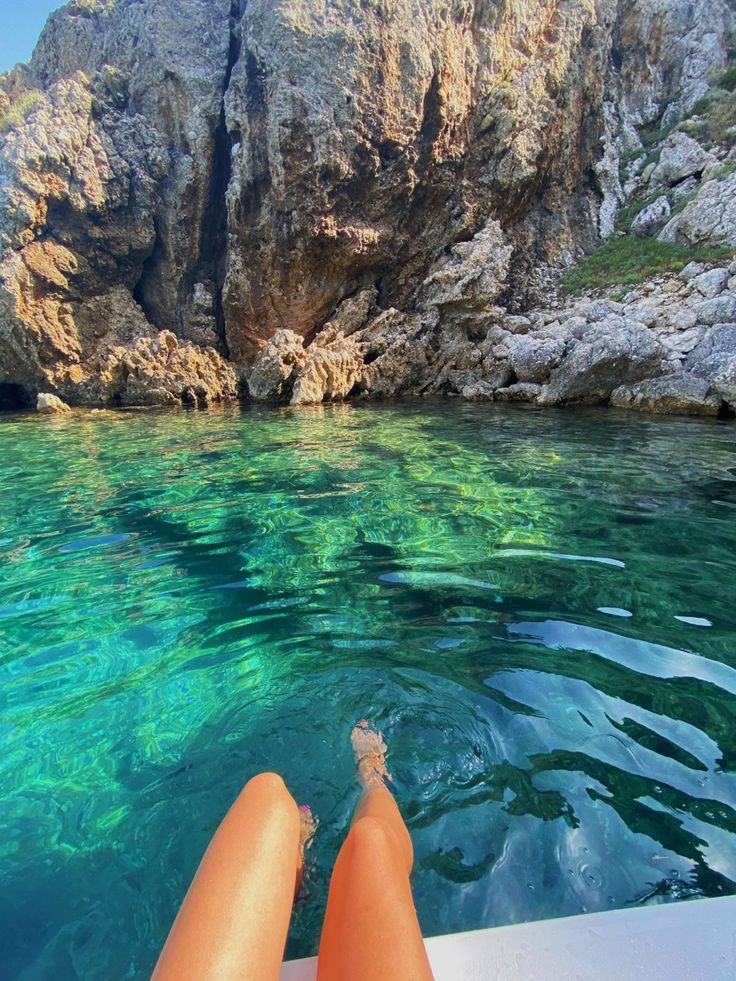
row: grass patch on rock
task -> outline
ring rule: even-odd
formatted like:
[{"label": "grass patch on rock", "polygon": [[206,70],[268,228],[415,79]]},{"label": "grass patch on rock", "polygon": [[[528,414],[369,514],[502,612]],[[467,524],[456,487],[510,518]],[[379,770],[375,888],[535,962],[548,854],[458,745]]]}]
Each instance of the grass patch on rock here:
[{"label": "grass patch on rock", "polygon": [[0,133],[4,132],[23,123],[30,112],[42,99],[42,93],[37,90],[32,90],[25,93],[17,99],[9,103],[4,111],[0,112]]},{"label": "grass patch on rock", "polygon": [[715,84],[720,88],[732,92],[736,90],[736,64],[730,64],[721,74]]},{"label": "grass patch on rock", "polygon": [[714,262],[731,259],[734,250],[726,248],[694,249],[661,242],[653,238],[637,238],[630,236],[614,237],[561,276],[560,283],[563,292],[573,295],[579,295],[585,291],[634,286],[658,274],[679,272],[689,261]]},{"label": "grass patch on rock", "polygon": [[694,105],[693,110],[696,119],[690,121],[692,127],[698,130],[697,134],[693,133],[701,142],[731,146],[736,142],[736,92],[719,86],[711,90]]}]

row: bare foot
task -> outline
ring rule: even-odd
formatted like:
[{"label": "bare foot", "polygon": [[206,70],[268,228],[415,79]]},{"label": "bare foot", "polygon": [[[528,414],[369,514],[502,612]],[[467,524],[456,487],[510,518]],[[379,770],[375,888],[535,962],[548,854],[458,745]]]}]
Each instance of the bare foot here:
[{"label": "bare foot", "polygon": [[305,853],[311,846],[319,821],[317,817],[313,814],[309,805],[299,805],[300,827],[299,850],[297,877],[295,889],[295,900],[299,898],[303,883],[304,878],[305,858]]},{"label": "bare foot", "polygon": [[359,720],[351,733],[351,743],[355,755],[357,768],[356,779],[362,788],[366,789],[372,786],[385,786],[386,781],[391,779],[386,763],[387,747],[380,733],[370,726],[368,720]]},{"label": "bare foot", "polygon": [[304,804],[299,806],[300,822],[300,835],[299,848],[300,864],[303,865],[305,858],[305,852],[310,848],[319,822],[317,817],[313,813],[308,805]]}]

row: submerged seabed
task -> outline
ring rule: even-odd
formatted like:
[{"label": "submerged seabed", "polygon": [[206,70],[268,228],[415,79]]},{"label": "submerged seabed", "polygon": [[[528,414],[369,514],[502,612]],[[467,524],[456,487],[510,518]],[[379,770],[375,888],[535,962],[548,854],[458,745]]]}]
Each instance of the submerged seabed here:
[{"label": "submerged seabed", "polygon": [[61,419],[0,418],[0,733],[0,947],[5,976],[29,979],[141,977],[149,970],[210,835],[245,779],[263,768],[281,771],[299,801],[311,804],[321,820],[304,899],[296,910],[288,952],[292,957],[315,951],[331,866],[357,797],[347,733],[356,717],[372,717],[389,739],[396,792],[416,844],[415,893],[424,932],[433,934],[557,915],[736,892],[736,426],[710,421],[661,419],[611,413],[421,403],[272,410],[87,414]]}]

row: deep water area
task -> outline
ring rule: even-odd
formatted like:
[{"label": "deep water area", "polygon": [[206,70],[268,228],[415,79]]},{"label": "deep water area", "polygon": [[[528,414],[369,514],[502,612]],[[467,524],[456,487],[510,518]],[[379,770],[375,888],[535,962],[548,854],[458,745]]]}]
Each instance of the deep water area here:
[{"label": "deep water area", "polygon": [[147,977],[209,838],[245,780],[261,770],[278,770],[300,803],[310,803],[320,822],[286,952],[291,957],[316,952],[331,868],[358,796],[348,735],[357,718],[370,718],[386,736],[395,795],[415,841],[414,891],[424,935],[736,891],[736,425],[712,420],[662,419],[602,410],[552,410],[423,401],[288,409],[76,413],[52,419],[13,413],[0,416],[0,974],[17,979]]}]

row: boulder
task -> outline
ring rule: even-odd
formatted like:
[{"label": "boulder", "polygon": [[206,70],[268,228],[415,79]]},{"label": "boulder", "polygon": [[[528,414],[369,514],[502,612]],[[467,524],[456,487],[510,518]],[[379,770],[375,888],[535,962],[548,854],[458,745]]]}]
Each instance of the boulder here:
[{"label": "boulder", "polygon": [[714,389],[723,400],[728,403],[731,408],[736,410],[736,354],[735,354],[723,363],[720,368],[714,375],[712,379],[712,384]]},{"label": "boulder", "polygon": [[282,401],[291,395],[296,376],[306,360],[302,337],[291,330],[283,329],[274,334],[263,346],[246,377],[250,397],[256,401]]},{"label": "boulder", "polygon": [[670,414],[701,415],[717,415],[722,401],[707,381],[685,374],[674,374],[657,378],[647,379],[632,385],[620,386],[612,392],[610,401],[612,405],[636,410]]},{"label": "boulder", "polygon": [[67,414],[71,412],[70,407],[58,397],[49,393],[38,393],[36,408],[39,413],[53,415]]},{"label": "boulder", "polygon": [[661,319],[658,323],[662,323],[676,332],[684,332],[690,330],[696,326],[698,322],[698,318],[696,312],[691,308],[678,305],[675,309],[670,309],[661,315]]},{"label": "boulder", "polygon": [[685,330],[672,333],[662,337],[662,344],[669,350],[681,354],[686,354],[693,350],[701,341],[707,329],[702,326],[694,326]]},{"label": "boulder", "polygon": [[388,398],[401,393],[418,394],[426,390],[439,373],[440,365],[432,338],[418,314],[406,314],[394,308],[389,308],[381,313],[357,335],[364,360],[364,367],[360,383],[360,391],[378,398]]},{"label": "boulder", "polygon": [[722,294],[694,304],[692,308],[699,323],[709,325],[736,322],[736,295],[729,293]]},{"label": "boulder", "polygon": [[650,184],[672,186],[689,177],[703,172],[707,165],[717,159],[707,151],[694,139],[683,132],[676,130],[664,142],[660,155],[659,160],[650,177]]},{"label": "boulder", "polygon": [[615,388],[661,374],[665,371],[666,351],[654,332],[638,324],[625,321],[618,317],[612,317],[596,325],[579,340],[571,342],[564,361],[552,372],[549,383],[542,391],[539,401],[544,404],[555,404],[569,402],[605,402]]},{"label": "boulder", "polygon": [[729,274],[728,269],[716,268],[705,272],[701,273],[692,279],[692,286],[703,296],[708,299],[712,299],[720,294],[726,289],[729,278]]},{"label": "boulder", "polygon": [[542,386],[538,384],[524,382],[520,382],[510,386],[499,389],[495,392],[495,400],[505,402],[536,402],[542,391]]},{"label": "boulder", "polygon": [[338,328],[343,334],[348,335],[353,333],[365,326],[369,318],[369,311],[374,307],[378,293],[376,287],[369,287],[359,291],[353,296],[346,299],[339,305],[326,326],[332,326]]},{"label": "boulder", "polygon": [[559,338],[541,336],[533,334],[512,335],[506,343],[508,351],[508,363],[515,374],[519,382],[529,382],[538,383],[547,379],[551,370],[559,365],[565,351],[565,341]]},{"label": "boulder", "polygon": [[510,315],[503,318],[503,326],[505,330],[515,334],[525,334],[533,329],[532,321],[527,317],[519,315],[513,316]]},{"label": "boulder", "polygon": [[441,308],[445,319],[454,314],[461,316],[467,313],[485,312],[505,287],[512,248],[506,241],[499,222],[491,220],[469,240],[455,245],[433,266],[423,284],[423,301],[426,306]]},{"label": "boulder", "polygon": [[361,380],[364,364],[360,348],[352,337],[347,337],[334,328],[324,334],[318,336],[314,343],[307,349],[305,361],[298,374],[293,390],[291,404],[313,404],[344,399]]},{"label": "boulder", "polygon": [[161,331],[158,335],[138,339],[129,345],[114,348],[101,360],[97,375],[93,374],[84,391],[84,403],[119,403],[125,405],[176,405],[185,402],[203,406],[220,401],[236,400],[239,395],[239,380],[236,370],[215,349],[181,341],[170,331]]},{"label": "boulder", "polygon": [[655,235],[664,227],[671,215],[671,205],[666,195],[662,195],[638,213],[631,223],[631,232],[637,237],[641,238]]},{"label": "boulder", "polygon": [[462,387],[460,394],[464,399],[472,401],[484,400],[491,401],[494,399],[494,388],[487,382],[481,380],[474,383]]},{"label": "boulder", "polygon": [[736,323],[730,324],[718,324],[707,331],[700,342],[688,355],[685,362],[686,369],[697,376],[711,381],[720,376],[726,367],[736,355]]},{"label": "boulder", "polygon": [[736,171],[723,180],[710,180],[701,186],[695,198],[686,204],[684,208],[669,221],[658,235],[660,241],[695,247],[705,246],[712,247],[725,246],[736,249]]},{"label": "boulder", "polygon": [[701,262],[691,261],[680,271],[679,275],[682,280],[686,282],[689,282],[700,274],[705,271],[706,267],[704,263]]}]

